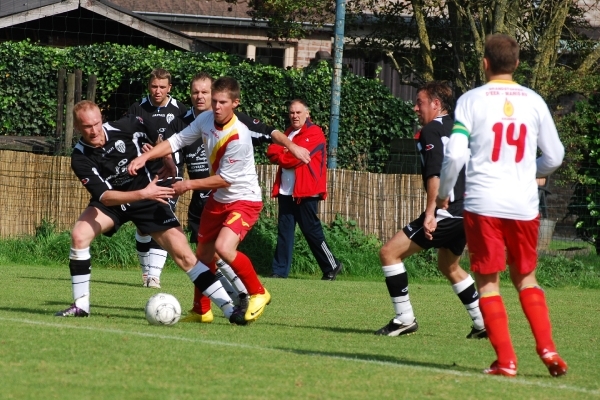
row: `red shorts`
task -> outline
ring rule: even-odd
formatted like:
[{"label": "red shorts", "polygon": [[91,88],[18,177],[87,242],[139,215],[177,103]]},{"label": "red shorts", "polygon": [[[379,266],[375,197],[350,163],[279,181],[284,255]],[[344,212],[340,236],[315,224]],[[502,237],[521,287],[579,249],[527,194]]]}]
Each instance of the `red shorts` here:
[{"label": "red shorts", "polygon": [[219,203],[211,196],[206,203],[201,215],[200,224],[198,234],[198,243],[205,243],[215,241],[223,227],[229,227],[242,240],[258,219],[263,206],[262,202],[240,200],[229,203]]},{"label": "red shorts", "polygon": [[539,217],[529,221],[524,221],[484,216],[469,212],[465,210],[463,214],[466,237],[472,271],[482,274],[491,274],[504,271],[507,264],[512,267],[520,274],[526,274],[531,272],[536,268],[537,260],[537,245],[539,230]]}]

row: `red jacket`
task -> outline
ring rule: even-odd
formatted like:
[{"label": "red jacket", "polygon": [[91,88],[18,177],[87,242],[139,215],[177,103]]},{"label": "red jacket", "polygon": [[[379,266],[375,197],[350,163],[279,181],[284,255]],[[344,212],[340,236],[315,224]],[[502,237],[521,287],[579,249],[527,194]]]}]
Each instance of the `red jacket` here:
[{"label": "red jacket", "polygon": [[[295,183],[292,197],[297,198],[310,197],[318,195],[323,201],[327,196],[326,142],[324,134],[321,128],[308,119],[298,133],[292,140],[292,142],[309,150],[311,157],[310,164],[303,163],[287,151],[283,146],[276,144],[271,144],[267,150],[267,156],[271,162],[279,165],[272,193],[272,197],[276,197],[279,193],[281,181],[282,168],[291,169],[295,169]],[[290,126],[284,133],[288,135],[294,130]]]}]

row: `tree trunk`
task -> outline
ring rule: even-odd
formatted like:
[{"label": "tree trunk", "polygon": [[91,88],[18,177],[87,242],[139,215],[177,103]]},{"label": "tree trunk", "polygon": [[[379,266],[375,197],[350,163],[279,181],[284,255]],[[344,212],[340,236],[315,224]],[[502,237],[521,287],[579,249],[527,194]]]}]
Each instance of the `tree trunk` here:
[{"label": "tree trunk", "polygon": [[423,0],[411,0],[414,15],[417,28],[420,45],[420,52],[424,68],[422,76],[425,81],[430,81],[434,79],[434,73],[430,42],[426,26]]},{"label": "tree trunk", "polygon": [[600,59],[600,45],[597,45],[595,49],[586,57],[577,70],[578,75],[582,75],[588,73],[593,67],[597,65],[598,59]]},{"label": "tree trunk", "polygon": [[492,33],[501,33],[506,34],[508,33],[506,28],[505,21],[508,0],[497,0],[495,7],[493,16],[493,20]]},{"label": "tree trunk", "polygon": [[557,10],[553,15],[547,28],[542,36],[540,37],[538,49],[538,54],[535,58],[534,62],[533,75],[529,86],[534,90],[541,91],[541,86],[550,79],[551,72],[557,57],[557,50],[562,30],[569,11],[571,0],[562,0],[557,6]]}]

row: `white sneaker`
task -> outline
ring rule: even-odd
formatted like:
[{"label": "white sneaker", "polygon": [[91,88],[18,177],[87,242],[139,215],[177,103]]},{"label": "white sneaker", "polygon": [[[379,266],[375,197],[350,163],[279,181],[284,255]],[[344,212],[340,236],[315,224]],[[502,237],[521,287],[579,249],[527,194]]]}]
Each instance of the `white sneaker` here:
[{"label": "white sneaker", "polygon": [[156,277],[148,277],[146,283],[145,287],[159,289],[161,288],[160,283],[160,279]]}]

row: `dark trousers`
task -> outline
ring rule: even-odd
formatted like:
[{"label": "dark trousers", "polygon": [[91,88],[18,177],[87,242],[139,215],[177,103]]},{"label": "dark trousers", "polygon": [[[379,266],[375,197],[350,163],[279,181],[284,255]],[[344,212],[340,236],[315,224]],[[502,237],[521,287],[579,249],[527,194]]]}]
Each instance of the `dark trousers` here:
[{"label": "dark trousers", "polygon": [[294,244],[294,238],[295,224],[298,223],[300,229],[308,243],[311,250],[320,268],[324,274],[331,272],[340,262],[335,258],[326,243],[321,223],[317,215],[318,197],[301,198],[298,203],[298,199],[293,199],[292,196],[278,195],[278,238],[272,265],[272,269],[273,273],[283,277],[287,277],[290,271]]}]

